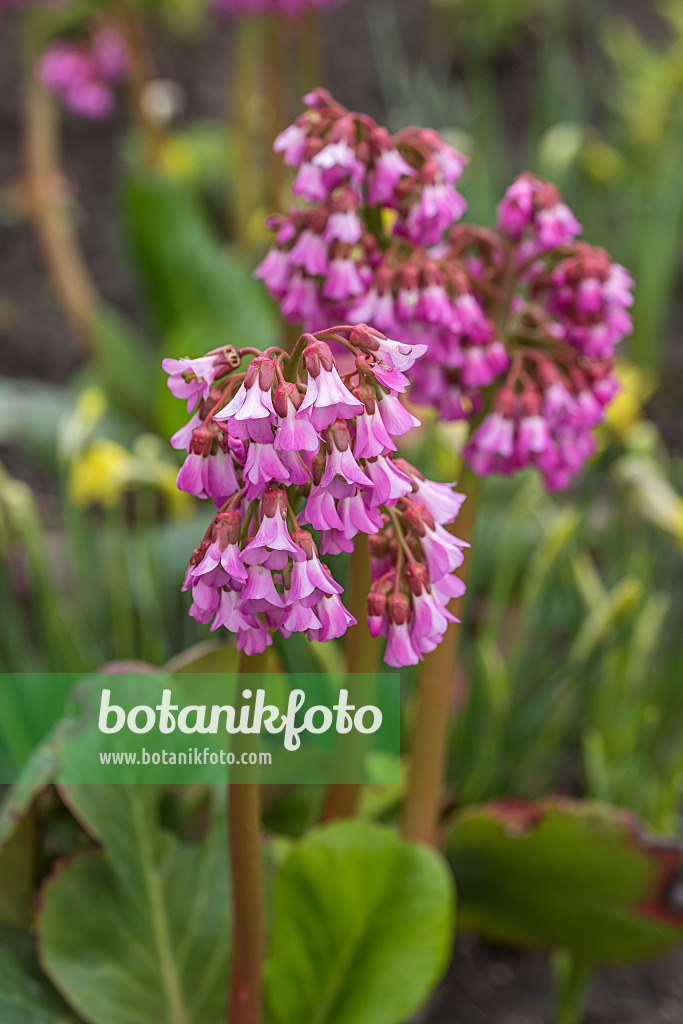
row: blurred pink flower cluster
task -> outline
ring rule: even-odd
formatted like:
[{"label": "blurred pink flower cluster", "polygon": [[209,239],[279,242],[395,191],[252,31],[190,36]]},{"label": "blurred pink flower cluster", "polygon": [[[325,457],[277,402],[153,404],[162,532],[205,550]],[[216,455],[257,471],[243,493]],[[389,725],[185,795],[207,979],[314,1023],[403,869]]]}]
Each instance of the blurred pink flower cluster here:
[{"label": "blurred pink flower cluster", "polygon": [[269,219],[277,238],[257,271],[287,318],[311,330],[329,321],[364,322],[403,342],[427,346],[411,373],[413,401],[435,407],[442,418],[468,420],[473,430],[464,455],[477,474],[510,473],[530,464],[538,467],[549,489],[564,487],[594,449],[593,430],[617,388],[612,362],[615,346],[631,329],[632,278],[602,250],[577,241],[580,225],[553,185],[526,173],[516,180],[502,199],[495,231],[458,223],[466,205],[456,186],[467,161],[435,131],[411,127],[393,136],[367,116],[349,112],[321,89],[304,98],[308,109],[276,139],[275,148],[297,172],[292,191],[307,204]]},{"label": "blurred pink flower cluster", "polygon": [[[236,632],[238,649],[257,654],[271,644],[273,631],[286,638],[297,631],[322,642],[341,636],[355,620],[341,602],[342,588],[320,557],[352,551],[358,533],[372,535],[372,589],[369,599],[369,625],[373,634],[387,637],[386,660],[392,667],[415,663],[438,644],[451,620],[446,604],[465,587],[453,574],[463,561],[463,544],[443,528],[456,517],[464,499],[448,485],[428,481],[405,460],[395,458],[395,439],[419,424],[398,399],[408,386],[407,372],[421,353],[421,348],[395,342],[365,325],[338,327],[302,336],[291,355],[276,347],[265,352],[220,348],[199,359],[163,360],[172,393],[186,401],[193,418],[173,436],[172,445],[188,452],[178,476],[178,488],[213,501],[219,511],[190,560],[185,583],[193,598],[190,614],[200,622]],[[348,366],[339,365],[328,342],[346,350]]]},{"label": "blurred pink flower cluster", "polygon": [[113,86],[127,78],[129,69],[128,53],[123,39],[114,28],[107,26],[97,29],[87,41],[60,39],[51,43],[40,58],[37,69],[37,73],[43,85],[58,96],[66,108],[84,117],[95,120],[104,118],[112,112],[115,100]]}]

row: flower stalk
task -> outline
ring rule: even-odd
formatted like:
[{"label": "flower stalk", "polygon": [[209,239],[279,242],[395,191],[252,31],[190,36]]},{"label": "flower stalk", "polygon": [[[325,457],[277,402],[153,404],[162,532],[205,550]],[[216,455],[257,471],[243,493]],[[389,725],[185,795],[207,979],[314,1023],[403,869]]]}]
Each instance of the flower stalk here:
[{"label": "flower stalk", "polygon": [[[460,629],[456,623],[451,623],[442,642],[422,663],[418,675],[415,716],[413,727],[410,776],[401,829],[405,837],[413,841],[430,844],[435,842],[439,817],[444,770],[453,705],[452,692],[454,669],[458,651]],[[479,482],[472,474],[467,474],[463,484],[468,496],[458,519],[458,531],[462,539],[474,544],[478,500]],[[452,602],[450,610],[460,618],[464,599],[463,595]],[[461,579],[466,583],[469,564],[467,559],[460,572]]]},{"label": "flower stalk", "polygon": [[[228,786],[228,830],[233,911],[232,930],[232,955],[228,994],[228,1024],[261,1024],[262,1016],[263,961],[265,942],[265,901],[262,858],[259,785],[255,782],[241,779],[240,764],[231,767],[231,780]],[[264,655],[249,657],[243,654],[240,663],[236,703],[239,707],[242,690],[248,685],[249,675],[265,670]],[[241,754],[251,752],[256,738],[250,734],[236,734],[234,750],[238,763]]]},{"label": "flower stalk", "polygon": [[[381,658],[379,640],[371,635],[365,623],[367,597],[372,584],[368,538],[362,534],[357,540],[350,561],[349,609],[359,624],[347,633],[345,647],[349,688],[353,686],[353,674],[371,674],[377,672]],[[354,816],[361,791],[361,784],[337,783],[327,787],[321,818],[325,821]],[[356,752],[347,750],[348,756],[355,756]],[[362,748],[358,753],[362,758],[364,752]],[[363,747],[363,737],[358,737]]]},{"label": "flower stalk", "polygon": [[555,1024],[580,1024],[584,1016],[587,992],[594,975],[594,967],[579,960],[569,950],[559,949],[554,951],[552,960],[555,1001]]},{"label": "flower stalk", "polygon": [[69,199],[62,170],[59,142],[59,120],[55,102],[36,77],[34,65],[38,50],[36,39],[39,35],[38,13],[28,12],[26,19],[28,32],[24,76],[24,140],[25,190],[27,211],[34,228],[48,273],[65,316],[82,348],[89,353],[93,346],[93,326],[99,304],[98,294],[84,260],[69,212]]},{"label": "flower stalk", "polygon": [[147,42],[144,26],[135,8],[129,2],[122,2],[118,9],[118,23],[122,38],[126,45],[129,61],[129,82],[132,110],[143,143],[146,160],[150,168],[158,168],[161,162],[164,140],[164,134],[160,122],[151,111],[146,96],[147,87],[154,77],[154,66]]},{"label": "flower stalk", "polygon": [[231,185],[230,207],[232,215],[232,229],[238,244],[246,250],[250,249],[250,223],[262,190],[261,169],[258,159],[260,133],[256,126],[255,107],[262,101],[261,90],[261,72],[263,64],[264,37],[266,29],[262,19],[246,17],[241,19],[237,29],[235,72],[229,122],[231,129],[229,141],[232,152],[233,178]]}]

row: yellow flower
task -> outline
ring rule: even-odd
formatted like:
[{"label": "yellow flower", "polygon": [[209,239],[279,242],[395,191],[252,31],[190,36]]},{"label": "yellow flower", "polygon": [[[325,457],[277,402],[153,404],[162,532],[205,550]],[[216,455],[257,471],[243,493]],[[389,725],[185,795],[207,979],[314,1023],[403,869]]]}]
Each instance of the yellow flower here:
[{"label": "yellow flower", "polygon": [[104,438],[95,438],[85,452],[76,456],[70,467],[68,483],[68,492],[70,500],[78,507],[86,507],[92,504],[107,506],[114,506],[128,486],[130,481],[131,455],[127,450],[114,441]]},{"label": "yellow flower", "polygon": [[168,138],[164,141],[160,154],[160,165],[166,176],[172,180],[182,182],[191,182],[197,179],[199,172],[199,166],[195,150],[190,139],[181,135],[176,135]]},{"label": "yellow flower", "polygon": [[616,370],[621,386],[621,390],[607,408],[606,424],[609,430],[621,438],[625,436],[633,425],[642,417],[644,404],[654,392],[656,384],[653,374],[638,367],[634,364],[626,361],[618,361]]}]

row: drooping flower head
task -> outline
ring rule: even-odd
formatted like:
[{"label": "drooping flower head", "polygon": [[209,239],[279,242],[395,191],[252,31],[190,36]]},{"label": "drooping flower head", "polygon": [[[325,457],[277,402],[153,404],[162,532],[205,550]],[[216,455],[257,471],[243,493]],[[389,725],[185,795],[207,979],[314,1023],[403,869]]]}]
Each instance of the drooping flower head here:
[{"label": "drooping flower head", "polygon": [[[411,465],[395,457],[395,439],[419,424],[398,399],[408,386],[407,372],[423,352],[421,347],[397,342],[362,324],[302,335],[291,356],[276,347],[258,355],[255,350],[217,349],[198,360],[164,360],[172,393],[188,402],[191,420],[173,436],[172,445],[188,452],[177,481],[179,489],[213,501],[218,511],[190,560],[185,583],[193,598],[190,614],[200,622],[237,633],[237,647],[252,655],[267,648],[275,631],[285,638],[297,631],[322,642],[341,636],[355,621],[341,601],[342,588],[323,562],[324,555],[351,551],[358,533],[367,533],[386,546],[386,563],[376,585],[395,611],[378,628],[388,638],[387,659],[391,665],[410,664],[437,644],[450,617],[445,605],[463,587],[452,575],[462,561],[461,547],[441,526],[455,518],[463,498],[446,485],[426,481]],[[329,342],[345,350],[344,361],[335,358]],[[373,583],[372,609],[379,601]]]},{"label": "drooping flower head", "polygon": [[477,474],[511,473],[531,464],[537,467],[549,489],[564,487],[594,449],[593,433],[617,387],[612,364],[615,345],[631,331],[632,278],[603,251],[576,240],[582,228],[552,183],[525,173],[510,186],[500,204],[495,231],[458,222],[465,205],[455,186],[466,161],[435,131],[411,128],[392,136],[368,117],[349,113],[321,89],[306,97],[307,111],[275,141],[275,148],[297,172],[293,189],[308,205],[269,219],[277,239],[257,271],[287,317],[313,329],[331,318],[351,323],[363,322],[406,344],[425,346],[425,353],[411,371],[412,399],[419,404],[436,408],[441,418],[468,421],[471,435],[464,456]]},{"label": "drooping flower head", "polygon": [[99,27],[85,42],[64,39],[56,40],[49,45],[38,62],[37,73],[43,85],[58,96],[66,108],[84,117],[95,120],[103,119],[112,112],[115,100],[113,86],[126,79],[129,69],[128,51],[122,38],[115,29],[109,26]]},{"label": "drooping flower head", "polygon": [[374,283],[385,240],[382,224],[392,220],[390,239],[405,239],[409,246],[431,246],[441,241],[446,231],[462,216],[466,205],[456,187],[466,159],[431,129],[410,128],[394,136],[365,115],[352,113],[335,101],[326,91],[319,88],[305,98],[307,110],[275,140],[275,149],[297,172],[292,191],[309,204],[304,208],[294,208],[285,216],[272,217],[269,223],[276,232],[276,240],[257,272],[287,318],[313,330],[334,320],[348,321],[350,312],[363,300]]},{"label": "drooping flower head", "polygon": [[512,185],[499,207],[498,231],[485,231],[462,224],[455,227],[438,263],[444,275],[462,273],[477,307],[480,341],[458,327],[445,329],[431,343],[418,328],[409,335],[427,343],[427,355],[414,370],[414,401],[436,405],[442,416],[468,420],[472,426],[464,457],[476,474],[512,473],[531,464],[539,470],[549,490],[564,488],[595,450],[594,429],[604,418],[606,406],[619,388],[613,365],[614,348],[631,330],[632,278],[601,249],[574,240],[581,228],[553,185],[525,174]]}]

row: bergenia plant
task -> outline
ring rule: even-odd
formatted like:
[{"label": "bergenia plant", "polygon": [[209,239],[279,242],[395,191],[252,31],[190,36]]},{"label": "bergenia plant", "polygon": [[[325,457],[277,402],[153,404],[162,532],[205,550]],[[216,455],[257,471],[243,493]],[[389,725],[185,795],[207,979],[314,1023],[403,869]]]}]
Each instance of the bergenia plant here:
[{"label": "bergenia plant", "polygon": [[[269,219],[276,239],[257,271],[285,317],[311,331],[328,322],[364,323],[422,351],[411,370],[412,402],[435,409],[441,419],[465,421],[469,428],[463,457],[476,477],[536,466],[549,490],[565,487],[595,449],[593,431],[618,387],[613,365],[614,346],[631,330],[632,279],[605,251],[576,240],[582,228],[553,185],[527,173],[516,180],[501,201],[494,230],[459,222],[467,206],[457,187],[467,159],[432,129],[409,128],[392,135],[368,116],[348,111],[320,88],[305,96],[306,111],[275,140],[274,148],[296,172],[292,191],[303,203]],[[453,631],[424,669],[414,723],[412,771],[403,829],[412,838],[432,840],[437,819],[455,643]]]},{"label": "bergenia plant", "polygon": [[393,136],[366,115],[350,113],[321,89],[304,98],[308,109],[276,139],[275,148],[297,172],[292,190],[307,203],[269,220],[277,238],[257,271],[287,318],[311,330],[330,322],[364,322],[403,342],[426,346],[412,373],[411,400],[436,409],[442,419],[465,420],[472,426],[464,457],[478,476],[536,465],[549,489],[563,488],[594,450],[593,428],[604,418],[605,407],[618,389],[612,360],[616,344],[631,331],[632,278],[602,250],[576,240],[582,228],[553,185],[527,173],[516,179],[501,202],[495,231],[458,222],[467,207],[456,186],[467,160],[430,129],[408,128]]},{"label": "bergenia plant", "polygon": [[225,347],[198,359],[164,360],[172,393],[186,401],[193,418],[173,436],[172,445],[189,452],[177,478],[180,489],[212,502],[219,509],[190,560],[184,587],[192,592],[191,616],[215,630],[223,627],[237,635],[237,647],[247,655],[263,653],[277,631],[284,639],[297,632],[322,643],[340,637],[357,622],[342,602],[343,588],[320,557],[352,551],[358,533],[370,535],[372,585],[368,598],[368,630],[387,639],[385,661],[395,668],[416,663],[437,646],[453,616],[447,608],[450,599],[463,593],[464,585],[453,573],[462,564],[464,543],[444,529],[457,515],[464,497],[447,485],[427,480],[407,460],[395,457],[396,439],[420,424],[398,399],[410,383],[406,375],[425,348],[397,342],[362,324],[303,334],[290,355],[277,347],[263,352]]}]

